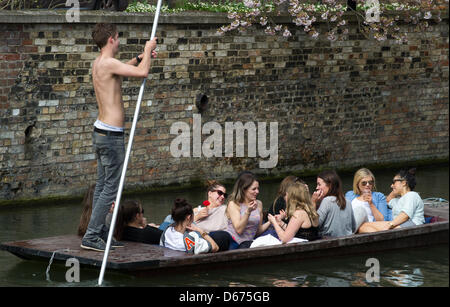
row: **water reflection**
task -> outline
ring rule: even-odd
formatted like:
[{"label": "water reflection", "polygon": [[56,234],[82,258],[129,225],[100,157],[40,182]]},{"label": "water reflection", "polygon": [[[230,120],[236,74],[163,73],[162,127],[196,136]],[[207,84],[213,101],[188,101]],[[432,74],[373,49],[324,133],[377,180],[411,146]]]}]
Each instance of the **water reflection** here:
[{"label": "water reflection", "polygon": [[[378,253],[370,256],[379,259],[382,270],[380,282],[367,282],[365,260],[370,257],[365,255],[350,257],[341,257],[337,259],[328,259],[304,260],[297,262],[266,264],[250,267],[238,267],[225,270],[219,268],[195,272],[185,272],[181,274],[153,274],[139,277],[108,271],[106,272],[104,286],[170,286],[239,287],[383,287],[448,286],[448,245],[423,249],[402,250],[386,253]],[[4,270],[0,271],[0,286],[14,286],[89,287],[97,286],[99,270],[81,268],[79,283],[68,283],[65,278],[67,270],[63,262],[53,262],[47,278],[46,269],[49,263],[33,261],[23,261],[11,255],[15,263]]]},{"label": "water reflection", "polygon": [[272,284],[273,286],[278,287],[297,287],[301,285],[297,282],[293,280],[279,279],[273,279]]},{"label": "water reflection", "polygon": [[369,283],[366,278],[366,274],[365,273],[357,272],[354,274],[354,278],[351,282],[351,286],[354,287],[368,287],[374,284]]},{"label": "water reflection", "polygon": [[418,287],[423,285],[424,281],[424,277],[420,268],[416,268],[411,271],[406,269],[400,270],[392,270],[387,272],[384,278],[390,283],[395,286],[406,287]]}]

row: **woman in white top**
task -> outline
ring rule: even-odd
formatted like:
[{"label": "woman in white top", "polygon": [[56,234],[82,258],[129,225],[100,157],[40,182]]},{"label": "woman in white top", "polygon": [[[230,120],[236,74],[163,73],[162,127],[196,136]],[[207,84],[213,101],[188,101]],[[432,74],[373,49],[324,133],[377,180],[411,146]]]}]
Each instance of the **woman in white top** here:
[{"label": "woman in white top", "polygon": [[170,225],[164,232],[161,237],[160,246],[166,247],[175,250],[184,251],[190,253],[197,254],[213,252],[217,252],[219,248],[214,240],[210,237],[208,233],[194,224],[192,224],[194,217],[192,206],[184,199],[176,199],[171,214],[175,224]]},{"label": "woman in white top", "polygon": [[226,231],[228,223],[228,219],[225,212],[227,207],[224,202],[227,197],[226,188],[218,182],[214,180],[210,180],[206,182],[207,188],[207,200],[203,202],[203,207],[201,206],[194,209],[194,223],[199,227],[209,233],[212,238],[217,244],[219,247],[219,251],[224,251],[228,250],[233,239],[230,234]]},{"label": "woman in white top", "polygon": [[226,205],[224,203],[227,196],[226,189],[223,185],[218,182],[214,180],[209,180],[211,181],[207,181],[207,201],[204,202],[203,207],[201,206],[194,208],[194,220],[195,224],[203,229],[208,232],[223,230],[223,231],[227,229]]},{"label": "woman in white top", "polygon": [[376,184],[375,177],[369,169],[365,168],[358,169],[354,175],[353,186],[353,190],[346,193],[345,196],[351,202],[353,211],[355,218],[357,229],[365,222],[386,221],[391,221],[391,213],[387,206],[386,197],[381,193],[376,191]]},{"label": "woman in white top", "polygon": [[391,229],[399,227],[409,227],[423,224],[425,223],[424,214],[424,205],[422,200],[418,193],[413,191],[416,185],[415,173],[415,169],[402,170],[394,176],[391,187],[393,191],[388,195],[389,205],[392,209],[393,221],[379,221],[371,223],[366,223],[361,226],[359,232],[362,233],[373,232]]}]

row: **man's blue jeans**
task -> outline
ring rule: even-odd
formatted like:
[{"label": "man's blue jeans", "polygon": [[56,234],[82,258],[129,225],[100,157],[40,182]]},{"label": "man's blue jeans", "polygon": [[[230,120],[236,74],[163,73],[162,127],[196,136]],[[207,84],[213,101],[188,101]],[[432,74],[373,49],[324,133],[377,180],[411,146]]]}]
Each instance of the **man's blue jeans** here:
[{"label": "man's blue jeans", "polygon": [[124,135],[119,136],[105,135],[94,131],[93,136],[93,146],[97,159],[97,178],[92,207],[92,212],[86,233],[83,240],[92,241],[99,237],[105,239],[109,230],[105,223],[105,219],[112,205],[116,198],[117,194],[125,156]]}]

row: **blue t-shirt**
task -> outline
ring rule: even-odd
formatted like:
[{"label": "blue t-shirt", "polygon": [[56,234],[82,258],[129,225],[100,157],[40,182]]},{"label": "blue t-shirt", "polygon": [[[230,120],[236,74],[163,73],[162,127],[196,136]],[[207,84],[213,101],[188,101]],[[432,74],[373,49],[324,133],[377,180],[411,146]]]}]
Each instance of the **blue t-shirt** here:
[{"label": "blue t-shirt", "polygon": [[401,197],[392,199],[389,203],[389,207],[391,207],[394,219],[399,213],[403,212],[408,215],[411,221],[416,225],[420,225],[425,223],[424,214],[424,204],[421,198],[417,192],[411,191]]},{"label": "blue t-shirt", "polygon": [[[385,197],[383,193],[379,192],[372,192],[372,201],[375,206],[380,212],[384,217],[384,221],[392,221],[392,213],[391,209],[388,208],[388,205]],[[346,197],[350,202],[351,203],[355,198],[361,196],[356,194],[352,191],[348,191],[345,195],[345,199]]]}]

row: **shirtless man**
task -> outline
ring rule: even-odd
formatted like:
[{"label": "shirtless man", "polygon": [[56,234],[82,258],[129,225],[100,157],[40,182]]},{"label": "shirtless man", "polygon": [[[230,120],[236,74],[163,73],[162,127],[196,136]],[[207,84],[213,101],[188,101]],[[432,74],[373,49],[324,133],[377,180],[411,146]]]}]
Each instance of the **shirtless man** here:
[{"label": "shirtless man", "polygon": [[[93,28],[92,37],[100,50],[100,55],[95,59],[92,69],[93,84],[99,109],[99,116],[94,124],[93,141],[93,147],[97,157],[97,178],[93,201],[91,218],[86,232],[81,243],[82,248],[104,252],[109,229],[105,224],[105,219],[116,197],[125,156],[124,135],[124,110],[122,98],[122,77],[137,77],[144,78],[148,76],[152,56],[155,58],[156,38],[145,43],[144,52],[126,63],[121,62],[115,58],[119,49],[118,33],[115,25],[100,23]],[[122,243],[112,240],[111,247],[121,247]]]}]

